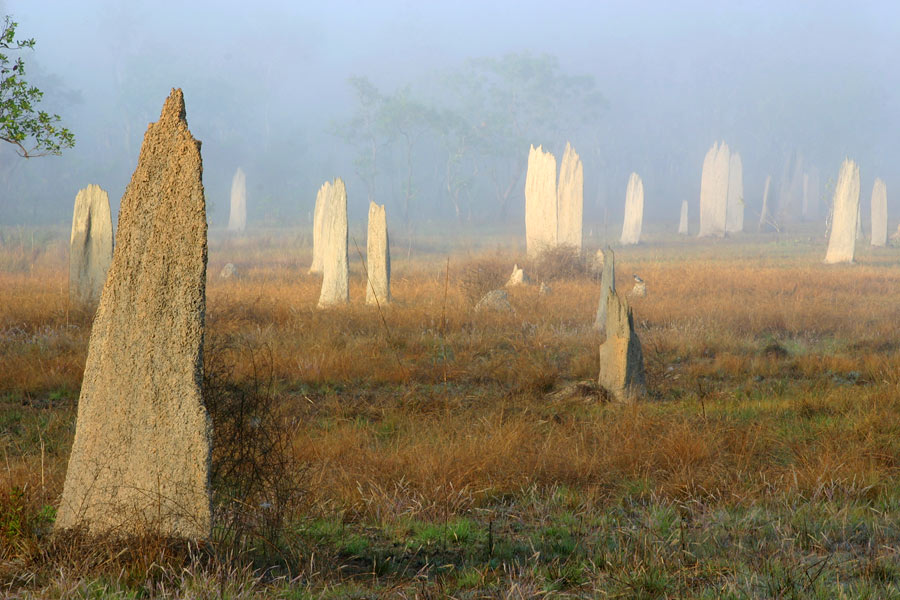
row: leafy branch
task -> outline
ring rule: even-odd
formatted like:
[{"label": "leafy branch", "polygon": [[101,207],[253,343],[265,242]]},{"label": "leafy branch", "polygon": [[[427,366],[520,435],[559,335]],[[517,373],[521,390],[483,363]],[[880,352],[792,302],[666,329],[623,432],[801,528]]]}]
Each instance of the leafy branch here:
[{"label": "leafy branch", "polygon": [[28,84],[25,78],[25,65],[21,57],[12,60],[7,52],[34,48],[35,42],[34,38],[22,39],[15,39],[15,32],[18,24],[6,15],[0,37],[0,139],[17,147],[17,154],[26,158],[49,155],[60,155],[62,150],[73,147],[75,142],[74,135],[67,128],[60,126],[60,116],[35,108],[43,96],[43,92],[35,86]]}]

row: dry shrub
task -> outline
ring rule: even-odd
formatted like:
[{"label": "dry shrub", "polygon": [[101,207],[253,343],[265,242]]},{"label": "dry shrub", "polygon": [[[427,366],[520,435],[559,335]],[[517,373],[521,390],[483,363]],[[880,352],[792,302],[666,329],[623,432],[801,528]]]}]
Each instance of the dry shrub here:
[{"label": "dry shrub", "polygon": [[[273,391],[272,360],[271,353],[254,348],[240,339],[214,339],[206,344],[203,396],[213,427],[211,478],[215,529],[213,537],[220,551],[230,548],[234,556],[256,548],[278,549],[286,520],[297,511],[304,495],[300,483],[302,471],[291,457],[292,434],[279,408],[279,402]],[[239,362],[252,374],[241,381],[235,381],[234,370]]]},{"label": "dry shrub", "polygon": [[570,280],[586,278],[591,276],[591,269],[584,257],[576,248],[569,246],[557,246],[557,247],[545,250],[535,258],[533,270],[538,281]]},{"label": "dry shrub", "polygon": [[464,263],[460,268],[459,285],[467,300],[474,304],[490,291],[503,287],[508,279],[512,269],[507,262],[499,258],[481,258]]}]

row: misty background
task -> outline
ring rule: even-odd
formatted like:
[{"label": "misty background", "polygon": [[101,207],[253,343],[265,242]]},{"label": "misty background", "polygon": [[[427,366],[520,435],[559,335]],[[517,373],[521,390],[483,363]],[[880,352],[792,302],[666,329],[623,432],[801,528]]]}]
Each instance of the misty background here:
[{"label": "misty background", "polygon": [[841,160],[848,155],[860,164],[862,212],[866,229],[873,178],[887,182],[889,217],[896,214],[900,81],[900,4],[892,2],[658,2],[412,1],[246,2],[157,0],[153,2],[6,0],[0,8],[19,23],[17,38],[36,38],[36,50],[23,52],[28,80],[46,92],[40,108],[59,115],[76,136],[76,146],[59,157],[20,159],[8,143],[0,147],[0,225],[69,223],[76,191],[93,182],[108,190],[114,215],[135,166],[146,125],[155,120],[172,86],[184,89],[189,126],[201,143],[209,221],[214,228],[227,224],[231,179],[238,166],[246,172],[248,226],[309,225],[318,187],[337,175],[346,180],[351,221],[364,222],[370,199],[386,204],[391,228],[427,223],[463,227],[489,224],[524,228],[524,171],[530,144],[542,144],[559,158],[570,140],[584,162],[585,229],[608,220],[610,231],[620,228],[628,176],[635,170],[645,181],[645,221],[677,223],[681,201],[689,200],[691,222],[697,221],[701,168],[705,152],[719,139],[743,157],[746,229],[755,231],[766,175],[773,175],[773,195],[792,160],[819,170],[823,223]]}]

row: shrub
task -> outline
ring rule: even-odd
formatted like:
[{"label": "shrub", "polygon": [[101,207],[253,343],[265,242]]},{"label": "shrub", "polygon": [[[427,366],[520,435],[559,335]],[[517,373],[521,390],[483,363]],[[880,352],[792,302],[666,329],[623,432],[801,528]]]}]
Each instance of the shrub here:
[{"label": "shrub", "polygon": [[[203,395],[213,426],[211,478],[215,529],[213,539],[222,551],[229,548],[236,556],[257,546],[277,550],[287,518],[297,510],[304,495],[299,484],[303,468],[291,458],[291,432],[281,413],[273,389],[271,352],[261,351],[240,340],[213,340],[206,344]],[[252,368],[250,376],[244,381],[236,381],[233,372],[238,361],[248,361]]]},{"label": "shrub", "polygon": [[468,301],[474,304],[490,291],[503,287],[512,271],[512,267],[500,259],[496,258],[482,258],[467,262],[460,269],[459,285]]},{"label": "shrub", "polygon": [[542,252],[535,258],[533,270],[537,281],[570,280],[586,278],[591,276],[591,269],[580,252],[576,248],[569,246],[559,246]]}]

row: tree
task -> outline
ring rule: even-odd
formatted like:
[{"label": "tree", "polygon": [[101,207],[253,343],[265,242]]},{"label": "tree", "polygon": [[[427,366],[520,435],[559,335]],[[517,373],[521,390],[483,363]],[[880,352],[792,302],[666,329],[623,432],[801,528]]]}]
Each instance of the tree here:
[{"label": "tree", "polygon": [[488,171],[493,181],[501,218],[506,216],[513,193],[524,179],[529,145],[550,141],[561,145],[567,140],[575,142],[574,136],[593,127],[606,101],[597,90],[592,76],[566,74],[555,55],[534,56],[526,53],[468,60],[453,81],[453,86],[461,96],[461,113],[477,116],[482,129],[480,152],[492,163]]},{"label": "tree", "polygon": [[[473,204],[472,199],[495,196],[498,215],[505,219],[526,172],[529,143],[560,150],[566,141],[590,147],[600,112],[606,106],[591,77],[568,74],[553,55],[512,54],[497,58],[470,59],[456,68],[432,74],[423,84],[402,86],[393,92],[383,93],[365,76],[349,79],[357,102],[353,116],[334,125],[332,131],[356,150],[355,169],[373,199],[380,191],[394,197],[394,183],[399,183],[403,194],[402,213],[407,225],[421,199],[414,182],[437,191],[429,200],[445,195],[459,221],[472,218],[472,208],[485,212],[484,201]],[[394,168],[392,159],[396,151],[406,167]]]},{"label": "tree", "polygon": [[26,158],[48,155],[60,155],[62,150],[73,147],[75,142],[73,134],[66,128],[60,126],[60,117],[35,108],[43,96],[43,91],[25,81],[25,63],[20,56],[13,62],[7,52],[34,48],[35,42],[33,38],[16,40],[15,33],[18,23],[12,21],[10,16],[6,16],[0,36],[0,139],[17,147],[17,154]]},{"label": "tree", "polygon": [[402,142],[406,166],[406,180],[404,184],[404,193],[403,212],[406,225],[410,225],[411,208],[415,195],[413,184],[413,175],[414,169],[413,162],[414,154],[413,150],[417,139],[430,127],[434,119],[435,111],[412,97],[409,87],[405,87],[394,94],[383,99],[379,117],[379,125],[390,140]]},{"label": "tree", "polygon": [[526,170],[529,145],[543,144],[547,150],[560,151],[567,140],[582,149],[582,157],[599,148],[597,133],[600,114],[608,106],[590,76],[568,74],[554,56],[524,54],[469,59],[459,66],[436,74],[429,83],[438,117],[432,124],[445,160],[445,190],[460,221],[465,209],[464,196],[483,198],[493,194],[499,216],[504,220],[521,190]]},{"label": "tree", "polygon": [[358,104],[358,110],[350,119],[333,125],[332,132],[349,144],[359,147],[359,152],[354,162],[357,173],[366,184],[369,201],[374,201],[376,197],[377,166],[379,151],[379,136],[382,130],[380,120],[385,98],[371,81],[365,77],[353,77],[348,80],[355,93]]},{"label": "tree", "polygon": [[453,207],[458,222],[471,217],[470,207],[463,204],[463,194],[469,195],[479,171],[478,161],[471,161],[470,169],[466,169],[466,163],[474,154],[473,150],[479,143],[479,130],[458,111],[450,109],[432,110],[431,126],[438,137],[443,154],[444,169],[443,184],[447,196]]}]

